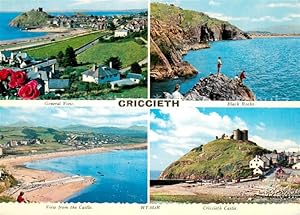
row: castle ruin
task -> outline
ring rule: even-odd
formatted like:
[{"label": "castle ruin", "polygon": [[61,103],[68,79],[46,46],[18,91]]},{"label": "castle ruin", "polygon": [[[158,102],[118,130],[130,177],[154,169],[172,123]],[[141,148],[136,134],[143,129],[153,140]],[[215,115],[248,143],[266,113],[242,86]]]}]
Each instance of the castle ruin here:
[{"label": "castle ruin", "polygon": [[[237,129],[235,130],[234,130],[232,135],[230,137],[227,135],[223,134],[220,138],[221,139],[232,139],[238,141],[248,141],[248,130],[243,130]],[[217,137],[216,135],[216,139],[219,139],[218,135]]]},{"label": "castle ruin", "polygon": [[239,140],[244,141],[248,141],[248,130],[243,130],[237,129],[233,131],[233,137],[232,139],[239,141]]}]

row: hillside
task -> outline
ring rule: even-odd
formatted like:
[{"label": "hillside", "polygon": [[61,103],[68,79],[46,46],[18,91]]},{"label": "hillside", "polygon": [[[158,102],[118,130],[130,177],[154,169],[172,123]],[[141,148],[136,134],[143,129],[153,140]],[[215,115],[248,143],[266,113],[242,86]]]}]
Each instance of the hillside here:
[{"label": "hillside", "polygon": [[4,167],[0,166],[1,177],[0,178],[0,203],[3,202],[7,202],[14,201],[11,197],[3,196],[1,196],[2,192],[6,190],[11,187],[16,186],[18,182],[17,181],[14,177],[5,170]]},{"label": "hillside", "polygon": [[20,127],[14,126],[16,127],[0,127],[0,136],[4,135],[2,136],[4,137],[0,139],[0,144],[2,144],[6,143],[11,140],[16,140],[35,139],[39,139],[44,140],[48,142],[55,142],[59,140],[65,140],[68,136],[64,133],[66,132],[55,130],[57,129],[38,127],[32,127],[24,126]]},{"label": "hillside", "polygon": [[147,138],[147,128],[142,126],[134,126],[127,128],[107,127],[92,127],[81,125],[72,125],[63,129],[63,130],[68,131],[87,132],[100,134],[109,135],[117,135],[125,137],[140,138]]},{"label": "hillside", "polygon": [[190,50],[209,48],[208,41],[227,40],[249,39],[250,37],[243,31],[227,22],[212,18],[203,13],[189,10],[184,10],[176,6],[158,3],[152,3],[151,6],[151,78],[155,80],[161,80],[173,78],[175,76],[183,77],[187,76],[191,76],[197,73],[196,69],[186,62],[182,61],[182,56]]},{"label": "hillside", "polygon": [[46,12],[38,10],[34,10],[33,8],[33,10],[23,13],[15,18],[10,22],[10,26],[21,28],[32,28],[45,26],[50,17]]},{"label": "hillside", "polygon": [[206,179],[218,177],[222,177],[234,179],[241,177],[246,177],[252,174],[252,171],[248,168],[249,162],[255,155],[260,154],[268,153],[269,151],[258,146],[254,143],[249,141],[245,142],[239,142],[235,140],[230,140],[218,139],[201,146],[193,149],[178,160],[173,163],[162,172],[160,179]]}]

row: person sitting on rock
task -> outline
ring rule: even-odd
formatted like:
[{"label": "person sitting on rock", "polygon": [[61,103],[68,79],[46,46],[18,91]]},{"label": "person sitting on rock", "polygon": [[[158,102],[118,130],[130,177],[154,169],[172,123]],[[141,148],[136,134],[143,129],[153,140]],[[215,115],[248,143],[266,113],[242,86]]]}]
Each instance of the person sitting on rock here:
[{"label": "person sitting on rock", "polygon": [[244,70],[240,73],[239,78],[240,80],[243,85],[243,79],[246,79],[246,74]]},{"label": "person sitting on rock", "polygon": [[221,57],[218,57],[217,64],[217,74],[218,76],[221,72],[221,70],[222,64]]},{"label": "person sitting on rock", "polygon": [[180,89],[180,85],[178,84],[176,84],[174,92],[172,94],[173,99],[183,99],[183,97],[181,93],[179,91]]},{"label": "person sitting on rock", "polygon": [[24,196],[24,192],[20,192],[19,196],[17,198],[17,202],[20,203],[27,203],[27,202],[23,196]]}]

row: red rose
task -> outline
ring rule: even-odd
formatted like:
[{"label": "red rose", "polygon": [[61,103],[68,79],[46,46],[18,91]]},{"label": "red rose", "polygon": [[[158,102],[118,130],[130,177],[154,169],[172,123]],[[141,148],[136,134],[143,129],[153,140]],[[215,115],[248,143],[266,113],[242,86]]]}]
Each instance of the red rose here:
[{"label": "red rose", "polygon": [[15,72],[11,72],[11,76],[10,81],[8,84],[8,85],[10,88],[14,88],[19,87],[24,85],[27,77],[26,78],[26,73],[22,71],[19,71]]},{"label": "red rose", "polygon": [[5,68],[1,70],[0,73],[0,81],[6,81],[9,76],[10,76],[13,71],[9,69],[5,69]]},{"label": "red rose", "polygon": [[38,82],[34,80],[31,81],[27,83],[27,84],[23,86],[19,89],[18,94],[22,99],[33,99],[37,98],[40,94],[40,93],[37,87],[38,87]]}]

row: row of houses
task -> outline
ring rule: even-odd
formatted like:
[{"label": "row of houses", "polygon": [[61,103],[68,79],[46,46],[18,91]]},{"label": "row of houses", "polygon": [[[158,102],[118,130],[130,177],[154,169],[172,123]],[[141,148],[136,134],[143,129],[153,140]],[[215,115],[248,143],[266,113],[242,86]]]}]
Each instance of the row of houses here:
[{"label": "row of houses", "polygon": [[126,37],[128,36],[130,32],[140,32],[146,29],[147,27],[147,20],[148,19],[140,17],[142,18],[135,18],[129,22],[125,25],[120,25],[117,30],[114,31],[114,37],[118,38],[122,37]]},{"label": "row of houses", "polygon": [[249,167],[254,170],[253,171],[253,175],[264,175],[269,170],[274,167],[279,166],[281,166],[286,160],[287,165],[292,167],[294,169],[300,169],[300,153],[295,153],[297,152],[290,153],[282,152],[280,153],[275,153],[265,154],[261,156],[257,155],[249,162]]},{"label": "row of houses", "polygon": [[35,144],[39,145],[44,143],[44,141],[39,139],[31,139],[29,140],[12,140],[8,141],[5,145],[4,143],[4,148],[8,148],[22,146],[33,145],[37,145]]},{"label": "row of houses", "polygon": [[0,65],[4,66],[8,64],[12,70],[17,71],[21,70],[26,72],[28,79],[32,80],[36,80],[39,84],[39,90],[41,94],[58,91],[64,91],[70,88],[70,79],[62,79],[58,78],[57,61],[56,59],[53,59],[41,61],[37,61],[29,57],[27,53],[23,52],[17,52],[9,51],[3,50],[5,51],[0,51]]},{"label": "row of houses", "polygon": [[21,68],[25,68],[31,65],[33,65],[39,62],[30,57],[28,54],[20,51],[15,52],[7,50],[2,50],[4,51],[0,51],[0,64],[6,64],[10,66]]}]

